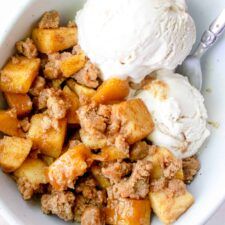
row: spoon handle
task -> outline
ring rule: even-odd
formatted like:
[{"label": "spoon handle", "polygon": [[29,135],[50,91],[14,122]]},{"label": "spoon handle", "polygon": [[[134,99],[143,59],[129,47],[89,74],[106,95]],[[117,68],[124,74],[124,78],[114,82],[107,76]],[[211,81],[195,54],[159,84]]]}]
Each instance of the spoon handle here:
[{"label": "spoon handle", "polygon": [[208,30],[204,32],[204,33],[201,39],[201,42],[197,48],[194,54],[195,57],[201,58],[206,51],[214,44],[225,29],[225,9],[223,9],[222,13],[218,16],[210,26]]}]

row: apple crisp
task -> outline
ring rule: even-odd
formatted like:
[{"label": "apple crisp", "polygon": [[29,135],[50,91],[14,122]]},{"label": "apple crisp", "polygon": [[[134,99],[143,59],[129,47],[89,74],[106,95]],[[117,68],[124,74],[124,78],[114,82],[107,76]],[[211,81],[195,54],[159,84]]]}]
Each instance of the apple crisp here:
[{"label": "apple crisp", "polygon": [[[170,224],[177,220],[192,204],[194,199],[187,189],[185,183],[191,182],[199,168],[199,160],[195,157],[182,160],[176,158],[169,150],[159,146],[155,146],[146,139],[154,129],[154,124],[151,115],[141,99],[128,99],[130,88],[128,80],[122,80],[115,78],[105,81],[101,80],[101,71],[85,55],[77,42],[77,26],[69,22],[69,26],[61,27],[59,12],[51,11],[44,14],[30,37],[16,43],[16,52],[1,70],[0,87],[6,97],[8,109],[0,111],[0,131],[6,135],[0,142],[0,165],[3,171],[12,175],[24,200],[29,200],[36,196],[40,197],[42,211],[46,214],[53,214],[66,221],[77,221],[84,225],[126,224],[149,225],[151,212],[155,213],[163,223]],[[161,89],[165,87],[160,84],[156,84],[154,92],[161,98],[165,97]]]}]

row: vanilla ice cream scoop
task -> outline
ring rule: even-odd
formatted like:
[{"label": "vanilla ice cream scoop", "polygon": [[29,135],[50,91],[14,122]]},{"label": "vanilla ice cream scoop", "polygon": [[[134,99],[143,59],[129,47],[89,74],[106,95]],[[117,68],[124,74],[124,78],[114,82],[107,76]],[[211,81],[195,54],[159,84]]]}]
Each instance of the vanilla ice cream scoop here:
[{"label": "vanilla ice cream scoop", "polygon": [[189,157],[197,153],[199,149],[210,133],[207,127],[207,112],[204,103],[203,97],[198,90],[191,86],[186,77],[174,73],[166,70],[161,70],[156,73],[156,78],[148,82],[144,87],[136,96],[136,98],[141,98],[145,103],[152,115],[155,124],[155,128],[152,134],[148,137],[154,144],[165,147],[172,151],[178,158],[184,158]]},{"label": "vanilla ice cream scoop", "polygon": [[196,31],[194,21],[187,12],[185,0],[88,0],[83,9],[79,11],[76,17],[76,21],[78,28],[78,40],[81,47],[92,62],[97,64],[102,71],[103,81],[113,77],[118,77],[122,79],[130,78],[135,82],[139,82],[148,74],[158,69],[173,69],[184,60],[191,50],[196,38]]}]

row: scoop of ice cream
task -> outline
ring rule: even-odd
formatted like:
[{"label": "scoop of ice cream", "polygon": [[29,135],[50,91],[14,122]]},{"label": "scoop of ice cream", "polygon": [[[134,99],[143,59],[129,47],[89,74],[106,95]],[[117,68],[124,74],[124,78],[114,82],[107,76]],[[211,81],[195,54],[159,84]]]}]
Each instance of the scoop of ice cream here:
[{"label": "scoop of ice cream", "polygon": [[191,86],[191,85],[185,77],[166,70],[161,70],[156,73],[156,78],[148,82],[141,91],[137,94],[136,98],[141,98],[145,103],[152,115],[155,124],[155,128],[152,134],[148,137],[154,144],[165,147],[172,151],[178,158],[185,158],[196,154],[203,143],[210,133],[207,127],[207,112],[204,103],[203,97],[198,90]]},{"label": "scoop of ice cream", "polygon": [[83,9],[79,11],[76,17],[76,21],[78,28],[78,37],[79,43],[86,54],[90,58],[92,62],[97,64],[102,72],[104,80],[117,76],[122,79],[129,77],[135,82],[139,82],[147,75],[151,72],[158,69],[173,69],[184,60],[190,51],[196,38],[196,31],[194,21],[187,12],[185,0],[106,0],[88,0]]}]

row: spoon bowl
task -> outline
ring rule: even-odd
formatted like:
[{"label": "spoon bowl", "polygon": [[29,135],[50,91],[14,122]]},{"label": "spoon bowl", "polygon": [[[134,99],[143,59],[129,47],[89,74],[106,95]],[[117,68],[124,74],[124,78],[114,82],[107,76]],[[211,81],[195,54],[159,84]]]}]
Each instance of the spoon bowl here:
[{"label": "spoon bowl", "polygon": [[214,45],[225,29],[225,9],[223,9],[222,13],[218,16],[210,26],[208,30],[204,32],[203,37],[202,35],[201,41],[194,53],[194,54],[188,56],[184,61],[176,70],[176,72],[185,76],[189,79],[190,83],[199,90],[201,91],[202,85],[202,80],[203,78],[201,66],[201,58],[210,47]]}]

